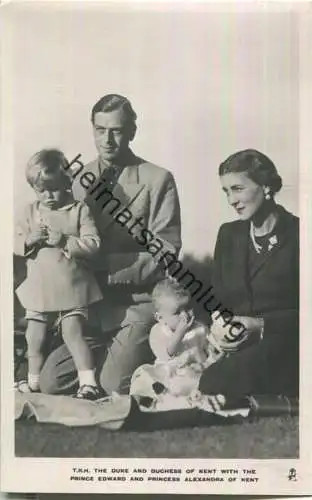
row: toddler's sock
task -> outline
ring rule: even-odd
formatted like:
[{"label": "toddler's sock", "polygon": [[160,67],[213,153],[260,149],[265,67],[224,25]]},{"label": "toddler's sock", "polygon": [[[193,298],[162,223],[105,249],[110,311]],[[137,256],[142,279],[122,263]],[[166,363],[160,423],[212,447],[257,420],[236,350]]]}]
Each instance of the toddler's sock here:
[{"label": "toddler's sock", "polygon": [[34,391],[38,391],[39,389],[39,383],[40,375],[38,374],[34,374],[28,373],[28,384],[31,390]]},{"label": "toddler's sock", "polygon": [[86,385],[97,386],[97,382],[96,384],[94,369],[90,369],[88,370],[79,370],[78,373],[79,383],[80,387],[84,385]]}]

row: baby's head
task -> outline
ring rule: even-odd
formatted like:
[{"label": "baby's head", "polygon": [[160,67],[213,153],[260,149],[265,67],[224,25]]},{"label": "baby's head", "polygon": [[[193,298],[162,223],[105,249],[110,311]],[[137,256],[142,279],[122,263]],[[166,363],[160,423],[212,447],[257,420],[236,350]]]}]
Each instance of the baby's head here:
[{"label": "baby's head", "polygon": [[155,285],[152,295],[152,298],[155,310],[155,317],[158,322],[167,325],[171,330],[175,330],[181,318],[181,314],[186,314],[190,321],[195,316],[191,305],[191,297],[188,291],[184,287],[180,285],[178,281],[172,277],[168,277]]},{"label": "baby's head", "polygon": [[71,179],[65,170],[68,169],[68,161],[62,152],[56,149],[44,149],[34,154],[26,165],[26,179],[36,193],[37,197],[42,204],[52,209],[56,209],[63,205],[68,195],[68,192],[71,191]]}]

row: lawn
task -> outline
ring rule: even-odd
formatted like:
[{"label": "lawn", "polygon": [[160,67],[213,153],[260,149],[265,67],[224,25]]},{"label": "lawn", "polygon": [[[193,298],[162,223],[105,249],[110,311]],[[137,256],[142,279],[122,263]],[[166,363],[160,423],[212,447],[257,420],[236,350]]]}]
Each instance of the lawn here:
[{"label": "lawn", "polygon": [[15,452],[17,456],[44,457],[99,457],[171,458],[294,458],[299,456],[299,423],[298,418],[275,417],[271,418],[266,417],[256,422],[247,422],[218,426],[187,428],[171,430],[158,430],[146,432],[122,431],[107,431],[98,427],[80,428],[70,428],[54,424],[39,424],[32,421],[17,421],[15,431]]}]

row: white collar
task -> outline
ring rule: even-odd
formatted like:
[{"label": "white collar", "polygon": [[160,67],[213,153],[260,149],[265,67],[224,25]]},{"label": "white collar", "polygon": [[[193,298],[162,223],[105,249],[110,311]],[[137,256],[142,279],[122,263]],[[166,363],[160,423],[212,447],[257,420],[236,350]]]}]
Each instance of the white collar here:
[{"label": "white collar", "polygon": [[[258,254],[260,254],[263,248],[260,244],[256,242],[255,237],[255,228],[253,223],[251,220],[250,227],[250,234],[251,240],[255,249]],[[276,235],[277,234],[274,234],[270,236],[269,239],[268,251],[271,251],[273,247],[277,245],[278,243],[278,239]]]}]

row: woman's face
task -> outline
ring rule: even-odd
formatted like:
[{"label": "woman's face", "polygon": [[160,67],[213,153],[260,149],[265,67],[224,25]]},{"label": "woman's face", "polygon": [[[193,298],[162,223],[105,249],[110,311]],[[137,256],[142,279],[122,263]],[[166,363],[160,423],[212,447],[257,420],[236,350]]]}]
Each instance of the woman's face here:
[{"label": "woman's face", "polygon": [[259,185],[249,178],[247,172],[239,172],[237,173],[226,173],[220,177],[222,188],[226,195],[229,203],[236,211],[241,220],[246,220],[251,219],[256,213],[264,202],[265,198],[264,187]]}]

